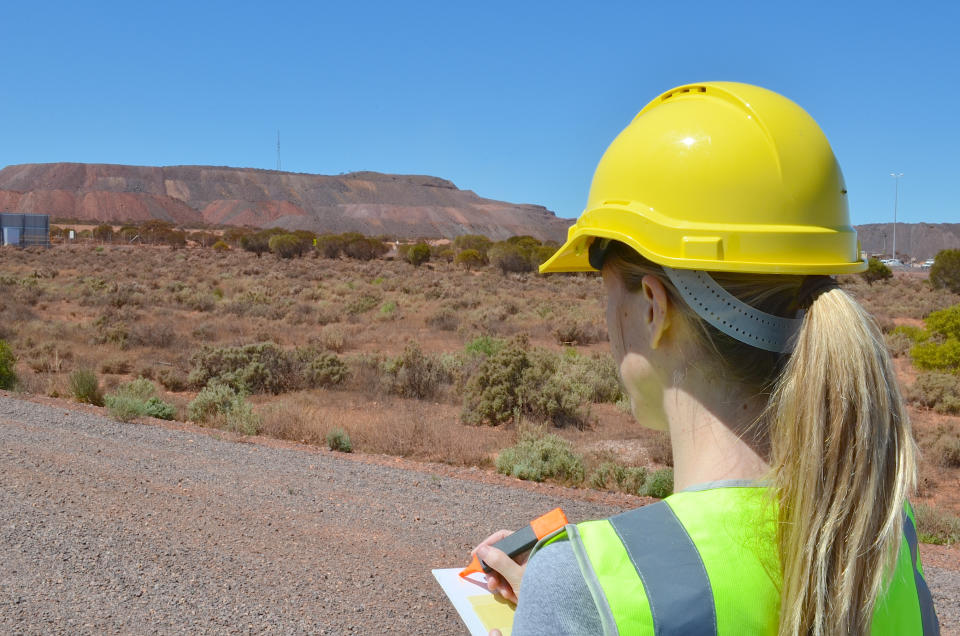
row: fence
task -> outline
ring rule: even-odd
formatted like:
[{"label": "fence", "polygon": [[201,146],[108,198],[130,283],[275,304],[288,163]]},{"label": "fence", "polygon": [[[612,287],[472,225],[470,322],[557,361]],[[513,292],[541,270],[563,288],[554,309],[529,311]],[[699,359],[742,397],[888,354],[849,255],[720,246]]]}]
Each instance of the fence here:
[{"label": "fence", "polygon": [[12,245],[21,247],[38,246],[50,247],[50,215],[40,214],[0,213],[0,245]]}]

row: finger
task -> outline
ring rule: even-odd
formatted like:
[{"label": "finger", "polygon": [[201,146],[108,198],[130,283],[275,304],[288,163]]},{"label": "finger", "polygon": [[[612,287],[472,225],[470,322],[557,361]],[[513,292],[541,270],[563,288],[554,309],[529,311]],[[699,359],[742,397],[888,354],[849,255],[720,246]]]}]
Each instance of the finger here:
[{"label": "finger", "polygon": [[489,632],[488,636],[502,636],[502,635],[501,631],[497,629],[494,629]]},{"label": "finger", "polygon": [[507,554],[495,547],[480,545],[477,550],[477,556],[491,568],[495,570],[516,593],[519,589],[520,583],[524,569],[525,568],[512,560]]}]

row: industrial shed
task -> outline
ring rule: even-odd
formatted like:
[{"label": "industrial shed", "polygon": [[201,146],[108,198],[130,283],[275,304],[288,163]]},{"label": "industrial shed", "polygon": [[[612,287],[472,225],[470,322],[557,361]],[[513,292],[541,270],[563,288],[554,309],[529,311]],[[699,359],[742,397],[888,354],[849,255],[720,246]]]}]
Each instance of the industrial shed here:
[{"label": "industrial shed", "polygon": [[0,245],[10,245],[22,247],[35,246],[50,247],[50,224],[49,215],[41,214],[0,213]]}]

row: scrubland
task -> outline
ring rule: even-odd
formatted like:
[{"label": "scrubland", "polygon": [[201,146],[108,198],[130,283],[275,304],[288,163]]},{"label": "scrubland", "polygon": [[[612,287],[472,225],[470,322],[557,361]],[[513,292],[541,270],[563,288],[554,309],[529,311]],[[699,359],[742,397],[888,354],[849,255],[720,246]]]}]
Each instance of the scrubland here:
[{"label": "scrubland", "polygon": [[[507,273],[483,264],[431,260],[416,267],[404,260],[323,258],[319,252],[289,259],[239,250],[142,246],[59,245],[47,250],[0,249],[0,345],[0,380],[6,354],[19,392],[103,403],[118,420],[149,416],[191,420],[205,425],[336,448],[487,468],[523,478],[660,496],[670,492],[670,447],[666,435],[638,426],[621,391],[606,339],[602,285],[595,274],[541,277],[531,273]],[[924,275],[898,274],[889,280],[870,284],[856,276],[841,281],[878,319],[896,362],[922,454],[919,508],[927,541],[957,542],[960,536],[960,394],[955,368],[925,366],[921,345],[928,342],[949,347],[950,334],[927,329],[926,317],[960,303],[960,295],[931,288]]]}]

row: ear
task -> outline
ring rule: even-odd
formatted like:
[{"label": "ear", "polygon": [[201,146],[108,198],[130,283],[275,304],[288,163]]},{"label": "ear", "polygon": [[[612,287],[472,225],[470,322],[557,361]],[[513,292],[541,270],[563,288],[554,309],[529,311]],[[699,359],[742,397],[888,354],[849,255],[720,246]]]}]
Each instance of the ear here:
[{"label": "ear", "polygon": [[670,312],[669,297],[663,283],[658,277],[648,274],[641,280],[642,291],[646,305],[643,321],[644,326],[649,330],[651,347],[655,349],[659,346],[661,339],[670,326]]}]

